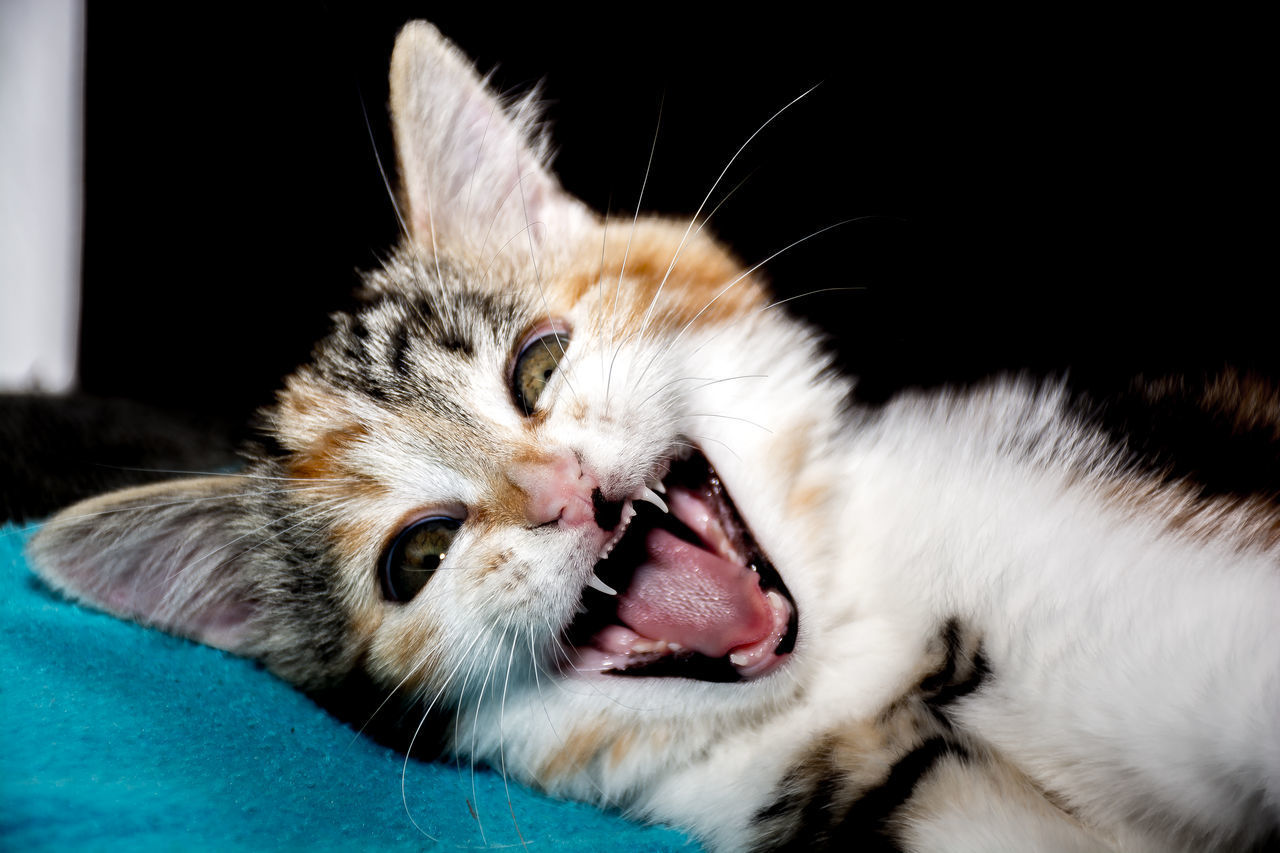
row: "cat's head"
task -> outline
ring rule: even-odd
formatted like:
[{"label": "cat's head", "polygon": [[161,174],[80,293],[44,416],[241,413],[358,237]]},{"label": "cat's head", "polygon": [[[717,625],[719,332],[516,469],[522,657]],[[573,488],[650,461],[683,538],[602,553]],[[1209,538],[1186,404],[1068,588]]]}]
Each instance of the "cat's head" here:
[{"label": "cat's head", "polygon": [[502,746],[509,766],[548,787],[596,797],[595,776],[616,776],[615,793],[730,729],[756,721],[804,690],[807,650],[821,633],[824,579],[818,571],[837,535],[830,524],[836,473],[825,461],[845,387],[832,376],[811,332],[769,305],[762,283],[692,220],[602,219],[563,191],[550,170],[531,99],[504,105],[436,29],[418,22],[401,32],[392,61],[391,100],[401,179],[406,243],[366,279],[359,308],[335,316],[333,331],[288,381],[243,474],[185,480],[106,495],[64,511],[34,540],[34,560],[51,583],[106,610],[253,657],[307,689],[323,690],[360,672],[373,681],[379,699],[394,693],[466,719],[454,749],[489,755]]}]

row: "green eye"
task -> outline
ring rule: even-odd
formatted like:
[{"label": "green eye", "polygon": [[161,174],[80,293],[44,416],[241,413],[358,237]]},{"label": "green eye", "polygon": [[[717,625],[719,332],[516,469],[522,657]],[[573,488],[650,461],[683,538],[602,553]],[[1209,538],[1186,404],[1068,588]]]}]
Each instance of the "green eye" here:
[{"label": "green eye", "polygon": [[562,358],[569,343],[568,333],[556,331],[536,338],[525,345],[517,358],[512,372],[511,385],[515,402],[526,415],[531,415],[538,400]]},{"label": "green eye", "polygon": [[451,517],[428,517],[413,523],[399,533],[383,557],[380,574],[383,595],[387,600],[402,603],[409,601],[417,595],[430,579],[444,558],[461,523]]}]

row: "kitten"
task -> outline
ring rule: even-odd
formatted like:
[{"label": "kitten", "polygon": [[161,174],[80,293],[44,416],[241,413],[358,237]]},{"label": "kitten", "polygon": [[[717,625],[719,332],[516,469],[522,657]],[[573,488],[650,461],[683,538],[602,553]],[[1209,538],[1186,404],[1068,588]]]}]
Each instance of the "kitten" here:
[{"label": "kitten", "polygon": [[[1059,385],[999,381],[968,392],[905,395],[879,410],[848,410],[849,382],[832,371],[815,334],[780,310],[751,273],[695,223],[650,217],[604,221],[558,187],[530,100],[504,106],[434,28],[415,22],[401,32],[392,58],[391,101],[408,240],[365,281],[359,309],[335,315],[333,329],[266,412],[264,436],[240,476],[183,480],[104,495],[65,510],[39,533],[32,558],[53,586],[116,614],[262,660],[276,673],[365,721],[425,713],[446,751],[500,764],[534,786],[690,829],[716,849],[1195,850],[1264,847],[1280,828],[1280,514],[1273,498],[1231,499],[1149,472]],[[1226,376],[1200,396],[1175,386],[1160,393],[1235,412],[1242,427],[1273,431],[1280,420],[1273,391]],[[407,716],[405,747],[419,745],[418,716]]]}]

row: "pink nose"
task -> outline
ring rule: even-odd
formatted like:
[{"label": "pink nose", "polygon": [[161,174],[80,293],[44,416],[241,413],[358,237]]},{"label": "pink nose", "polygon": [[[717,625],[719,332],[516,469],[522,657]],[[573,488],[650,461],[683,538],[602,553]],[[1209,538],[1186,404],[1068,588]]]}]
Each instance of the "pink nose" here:
[{"label": "pink nose", "polygon": [[513,465],[510,474],[512,480],[526,495],[525,514],[531,524],[540,525],[556,522],[568,526],[596,523],[593,495],[600,485],[593,475],[582,468],[576,456],[570,452],[560,452],[533,462],[523,462]]}]

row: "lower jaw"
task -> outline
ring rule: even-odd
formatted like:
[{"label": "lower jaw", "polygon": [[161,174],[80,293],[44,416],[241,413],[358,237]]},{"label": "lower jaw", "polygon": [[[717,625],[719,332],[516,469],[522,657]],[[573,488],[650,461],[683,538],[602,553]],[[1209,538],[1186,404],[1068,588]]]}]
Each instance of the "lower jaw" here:
[{"label": "lower jaw", "polygon": [[712,658],[694,653],[667,654],[648,660],[630,660],[623,669],[609,653],[589,647],[574,649],[560,668],[561,674],[573,677],[598,677],[633,680],[661,678],[676,678],[713,683],[735,683],[762,678],[784,667],[789,660],[790,654],[775,654],[751,667],[740,669],[727,658]]}]

